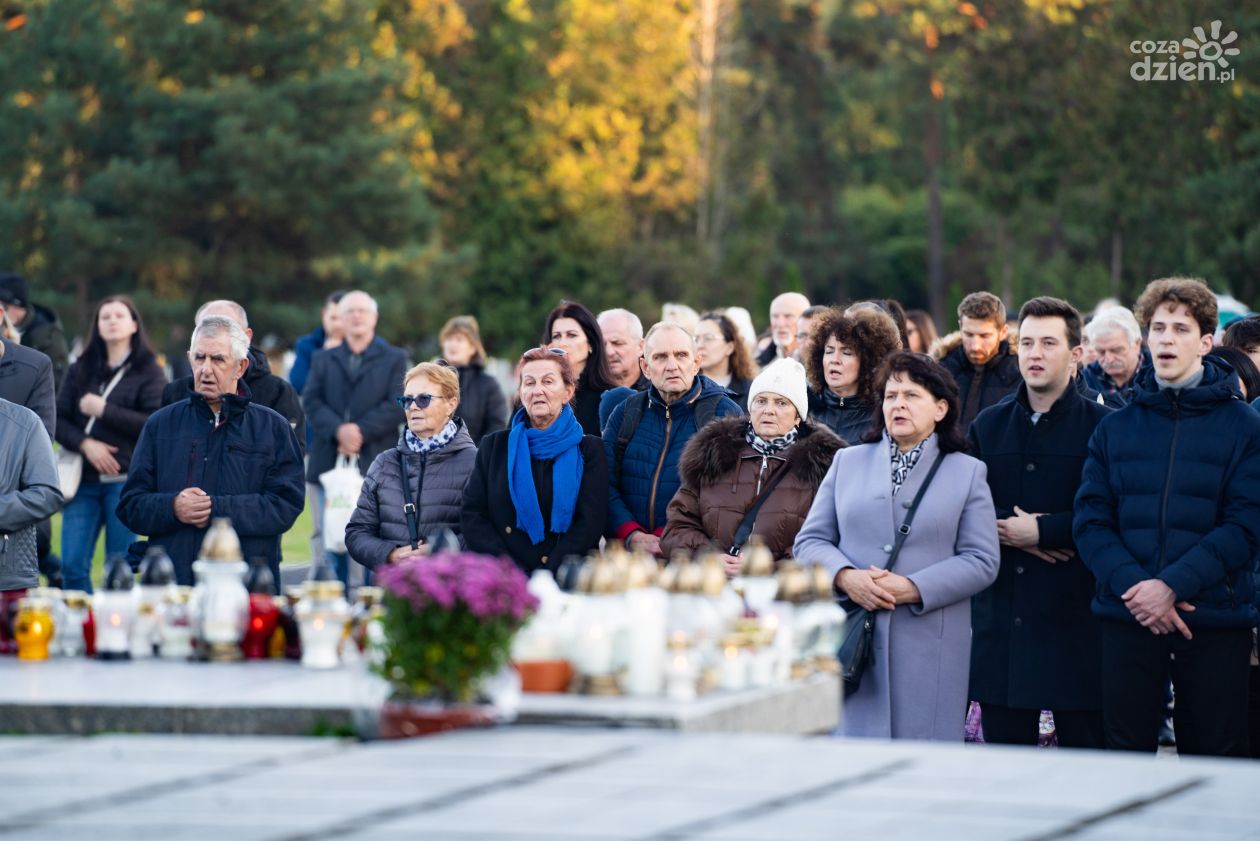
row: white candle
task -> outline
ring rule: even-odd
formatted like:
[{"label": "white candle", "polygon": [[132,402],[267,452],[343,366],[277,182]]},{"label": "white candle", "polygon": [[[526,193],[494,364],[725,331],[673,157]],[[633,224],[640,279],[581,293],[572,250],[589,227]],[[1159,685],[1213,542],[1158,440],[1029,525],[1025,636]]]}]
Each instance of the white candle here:
[{"label": "white candle", "polygon": [[736,645],[728,644],[723,647],[722,656],[719,667],[718,684],[721,689],[732,691],[736,691],[744,689],[747,683],[747,666],[740,648]]}]

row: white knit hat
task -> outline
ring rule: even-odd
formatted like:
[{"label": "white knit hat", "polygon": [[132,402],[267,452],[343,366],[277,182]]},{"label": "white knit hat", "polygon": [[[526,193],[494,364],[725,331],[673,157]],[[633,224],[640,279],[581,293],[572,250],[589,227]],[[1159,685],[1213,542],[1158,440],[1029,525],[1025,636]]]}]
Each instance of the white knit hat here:
[{"label": "white knit hat", "polygon": [[752,382],[748,397],[748,403],[750,408],[755,397],[762,392],[770,392],[782,395],[794,404],[802,420],[808,417],[808,396],[805,368],[794,359],[786,357],[777,360],[768,365]]}]

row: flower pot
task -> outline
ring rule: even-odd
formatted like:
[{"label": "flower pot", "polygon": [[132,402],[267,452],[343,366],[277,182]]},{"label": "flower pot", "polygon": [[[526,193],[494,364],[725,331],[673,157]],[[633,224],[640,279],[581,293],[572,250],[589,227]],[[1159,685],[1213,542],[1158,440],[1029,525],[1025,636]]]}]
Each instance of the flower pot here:
[{"label": "flower pot", "polygon": [[491,726],[496,723],[495,710],[489,706],[453,704],[449,705],[430,700],[420,701],[390,700],[385,703],[381,710],[378,729],[378,739],[396,739],[430,735],[451,730]]},{"label": "flower pot", "polygon": [[573,666],[566,660],[535,660],[517,662],[513,664],[520,676],[522,691],[533,693],[562,693],[567,691],[573,676]]}]

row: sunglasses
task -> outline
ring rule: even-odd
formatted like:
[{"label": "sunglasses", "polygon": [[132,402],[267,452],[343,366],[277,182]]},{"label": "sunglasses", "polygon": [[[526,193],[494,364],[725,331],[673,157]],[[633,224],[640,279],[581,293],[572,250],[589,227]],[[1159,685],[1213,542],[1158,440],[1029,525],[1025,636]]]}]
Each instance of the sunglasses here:
[{"label": "sunglasses", "polygon": [[545,351],[556,355],[567,356],[567,351],[562,348],[556,347],[546,347],[540,346],[529,349],[524,353],[527,354],[539,351]]},{"label": "sunglasses", "polygon": [[414,404],[416,408],[423,410],[428,408],[432,401],[440,396],[437,395],[424,393],[416,395],[404,395],[396,398],[396,402],[405,412]]}]

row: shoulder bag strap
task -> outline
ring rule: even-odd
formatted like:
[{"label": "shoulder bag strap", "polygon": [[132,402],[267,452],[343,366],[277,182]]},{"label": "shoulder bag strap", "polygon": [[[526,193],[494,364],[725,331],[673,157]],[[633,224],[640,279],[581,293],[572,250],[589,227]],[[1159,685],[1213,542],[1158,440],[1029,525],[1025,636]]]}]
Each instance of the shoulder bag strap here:
[{"label": "shoulder bag strap", "polygon": [[[124,363],[119,368],[113,377],[104,389],[101,395],[103,399],[107,400],[109,395],[117,385],[127,370],[128,364]],[[98,418],[94,417],[89,419],[84,429],[84,436],[88,437]]]},{"label": "shoulder bag strap", "polygon": [[926,492],[945,457],[943,453],[938,454],[910,506],[894,540],[894,544],[885,569],[890,571],[898,558],[902,547],[911,530],[912,523],[918,508]]},{"label": "shoulder bag strap", "polygon": [[407,523],[410,540],[411,550],[418,550],[419,540],[416,506],[410,498],[410,487],[406,453],[399,449],[399,454],[402,488],[402,495],[404,502],[403,508]]},{"label": "shoulder bag strap", "polygon": [[751,534],[759,510],[772,493],[779,483],[789,471],[789,466],[785,463],[781,469],[769,479],[762,489],[761,493],[752,506],[745,514],[735,534],[732,545],[728,551],[729,555],[738,556]]}]

